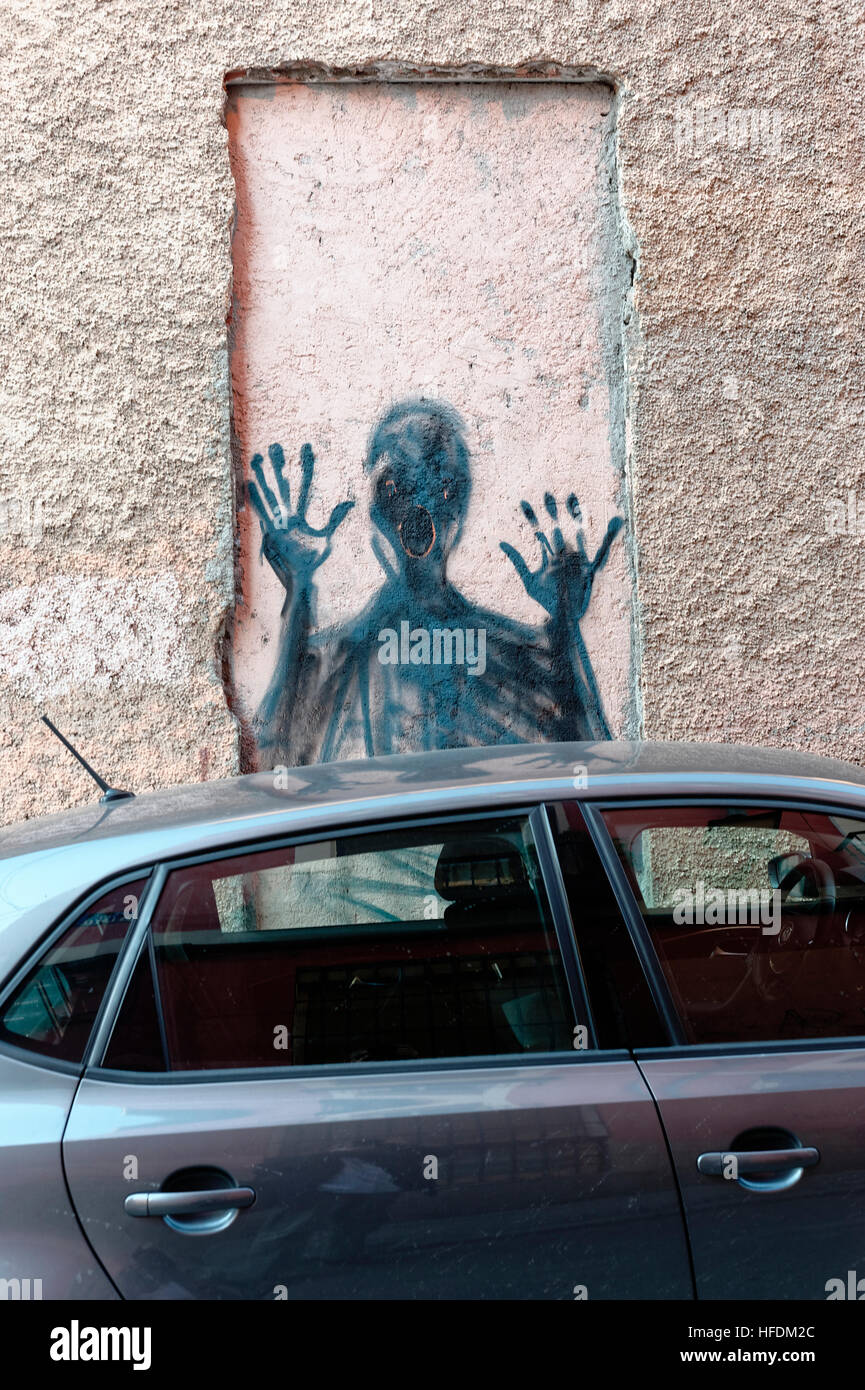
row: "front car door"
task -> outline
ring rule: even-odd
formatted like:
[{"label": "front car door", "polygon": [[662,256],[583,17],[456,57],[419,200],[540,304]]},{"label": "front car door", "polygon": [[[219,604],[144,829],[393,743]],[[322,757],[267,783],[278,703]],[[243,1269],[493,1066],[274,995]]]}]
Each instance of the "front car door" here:
[{"label": "front car door", "polygon": [[[649,1089],[622,1041],[614,1004],[589,1007],[546,812],[539,808],[388,826],[203,856],[166,866],[146,899],[112,985],[113,1007],[98,1030],[63,1140],[70,1194],[93,1249],[126,1298],[294,1299],[299,1298],[689,1298],[693,1290],[679,1204],[666,1144]],[[612,894],[594,853],[582,871],[586,900]]]},{"label": "front car door", "polygon": [[694,1260],[697,1297],[713,1299],[813,1299],[865,1297],[865,899],[865,817],[837,808],[774,800],[683,800],[598,805],[587,812],[671,1030],[665,1046],[636,1049],[635,1056],[656,1100],[676,1164]]},{"label": "front car door", "polygon": [[[43,940],[36,964],[26,961],[6,979],[0,1004],[0,1301],[112,1299],[118,1296],[85,1240],[67,1191],[61,1156],[62,1135],[76,1090],[88,1041],[130,924],[129,910],[144,890],[146,877],[130,875],[79,903]],[[15,903],[19,867],[14,861],[0,870],[0,896]]]}]

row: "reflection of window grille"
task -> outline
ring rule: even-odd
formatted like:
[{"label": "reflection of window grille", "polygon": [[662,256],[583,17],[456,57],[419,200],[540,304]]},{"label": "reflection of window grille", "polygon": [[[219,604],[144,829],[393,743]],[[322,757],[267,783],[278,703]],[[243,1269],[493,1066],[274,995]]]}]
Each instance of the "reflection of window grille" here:
[{"label": "reflection of window grille", "polygon": [[465,1056],[557,1049],[567,1046],[566,1026],[548,956],[525,954],[516,956],[476,957],[298,970],[293,1035],[294,1060],[297,1065],[393,1058]]}]

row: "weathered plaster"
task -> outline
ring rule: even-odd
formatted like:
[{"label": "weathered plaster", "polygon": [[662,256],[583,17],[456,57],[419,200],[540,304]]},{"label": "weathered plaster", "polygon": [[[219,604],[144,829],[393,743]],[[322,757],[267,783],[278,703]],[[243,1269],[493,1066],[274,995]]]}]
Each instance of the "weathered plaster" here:
[{"label": "weathered plaster", "polygon": [[[633,296],[640,332],[629,345],[626,444],[639,603],[644,732],[651,737],[739,738],[863,758],[861,540],[858,525],[830,536],[823,511],[832,498],[865,497],[861,466],[863,314],[862,112],[865,63],[861,16],[839,3],[745,5],[739,0],[690,0],[670,6],[613,1],[471,4],[219,0],[198,10],[170,0],[7,1],[4,7],[2,163],[2,495],[44,500],[42,537],[20,521],[2,537],[0,588],[18,619],[0,632],[4,820],[91,799],[88,780],[36,721],[46,663],[83,674],[74,689],[50,696],[49,712],[112,780],[139,788],[230,771],[238,762],[238,735],[222,689],[223,638],[233,584],[226,350],[233,188],[221,111],[225,74],[313,61],[327,66],[473,64],[494,73],[536,60],[611,79],[618,89],[617,158],[620,208],[638,254]],[[73,579],[125,586],[146,644],[158,636],[146,595],[164,574],[178,585],[177,647],[189,660],[166,684],[131,660],[97,680],[99,650],[117,639],[107,606],[94,605],[92,628],[66,647],[43,643],[36,614]],[[23,623],[32,634],[31,672],[23,677],[16,639]]]}]

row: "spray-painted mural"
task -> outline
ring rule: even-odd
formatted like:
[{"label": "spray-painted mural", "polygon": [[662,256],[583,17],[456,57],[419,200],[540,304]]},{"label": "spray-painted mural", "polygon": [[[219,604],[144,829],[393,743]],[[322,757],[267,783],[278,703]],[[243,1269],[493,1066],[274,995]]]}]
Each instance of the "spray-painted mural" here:
[{"label": "spray-painted mural", "polygon": [[334,629],[317,628],[314,574],[329,557],[334,534],[354,503],[339,502],[322,528],[312,527],[305,516],[315,467],[311,445],[303,445],[301,486],[293,509],[281,445],[269,448],[275,491],[267,482],[260,454],[253,459],[249,495],[262,527],[262,552],[286,590],[272,682],[256,719],[259,748],[291,765],[334,760],[360,739],[368,755],[406,749],[559,739],[610,738],[591,664],[578,626],[588,607],[594,580],[623,521],[612,519],[596,555],[589,559],[582,536],[578,498],[571,492],[564,506],[576,539],[565,541],[555,497],[543,497],[551,534],[546,534],[528,500],[521,503],[540,545],[539,565],[534,571],[512,543],[500,542],[529,594],[549,615],[540,630],[471,603],[447,577],[448,560],[460,537],[471,494],[470,458],[460,417],[445,404],[420,401],[397,404],[376,427],[365,465],[373,480],[370,505],[371,545],[386,575],[382,586],[362,611]]},{"label": "spray-painted mural", "polygon": [[630,598],[616,439],[615,350],[611,350],[615,260],[602,160],[609,102],[603,90],[497,87],[353,88],[292,85],[233,95],[228,118],[237,191],[233,375],[236,429],[246,468],[239,514],[243,589],[233,637],[233,694],[261,768],[433,747],[563,739],[604,739],[625,730],[629,716]]}]

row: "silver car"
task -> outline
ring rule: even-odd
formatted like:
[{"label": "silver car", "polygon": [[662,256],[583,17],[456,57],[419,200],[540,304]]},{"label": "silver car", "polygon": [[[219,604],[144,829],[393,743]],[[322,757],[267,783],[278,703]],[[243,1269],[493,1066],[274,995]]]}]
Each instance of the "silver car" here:
[{"label": "silver car", "polygon": [[67,1299],[831,1299],[865,1268],[865,775],[858,767],[806,756],[714,745],[606,743],[458,749],[272,772],[102,803],[0,831],[0,1297]]}]

